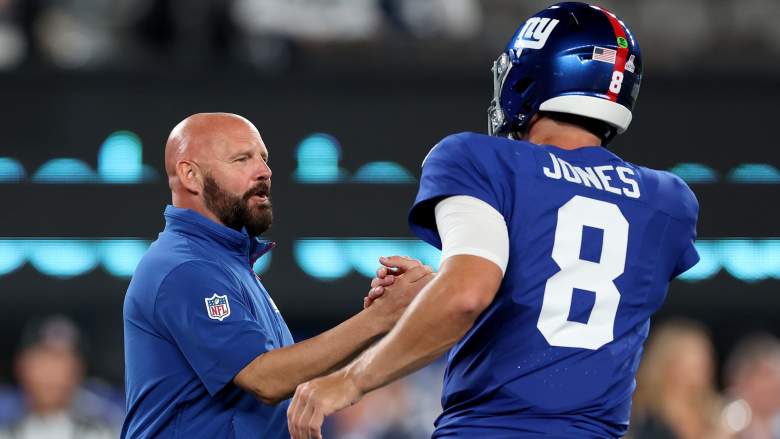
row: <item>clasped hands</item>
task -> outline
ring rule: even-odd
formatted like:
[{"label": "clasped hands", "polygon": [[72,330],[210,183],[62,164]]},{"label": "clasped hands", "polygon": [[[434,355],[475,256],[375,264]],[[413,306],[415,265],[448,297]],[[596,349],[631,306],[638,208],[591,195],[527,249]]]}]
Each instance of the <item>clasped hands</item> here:
[{"label": "clasped hands", "polygon": [[[347,367],[331,374],[299,385],[287,411],[289,431],[293,439],[322,439],[321,430],[325,417],[359,401],[363,394]],[[364,299],[363,307],[379,313],[389,331],[415,297],[433,278],[434,274],[430,266],[423,265],[420,261],[401,256],[380,257],[381,267],[376,271],[376,276],[371,283],[371,289]]]}]

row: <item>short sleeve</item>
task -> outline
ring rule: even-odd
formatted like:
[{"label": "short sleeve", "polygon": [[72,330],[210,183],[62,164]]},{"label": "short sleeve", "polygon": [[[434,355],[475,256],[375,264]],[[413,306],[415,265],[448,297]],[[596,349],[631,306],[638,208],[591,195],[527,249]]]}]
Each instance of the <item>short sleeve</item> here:
[{"label": "short sleeve", "polygon": [[253,316],[237,281],[225,270],[215,263],[195,260],[184,263],[171,271],[160,286],[155,305],[155,317],[159,325],[166,331],[185,357],[210,394],[214,395],[233,379],[235,375],[255,358],[271,348],[269,337]]},{"label": "short sleeve", "polygon": [[485,150],[481,150],[478,145],[467,144],[468,132],[446,137],[434,147],[424,160],[418,193],[409,215],[410,228],[421,239],[441,249],[441,240],[437,232],[434,209],[439,200],[450,196],[465,195],[482,200],[503,215],[502,189],[490,176],[500,171],[498,166],[493,167],[493,172],[489,171],[490,165],[488,157],[493,156],[485,144]]},{"label": "short sleeve", "polygon": [[688,186],[680,180],[683,188],[680,192],[682,195],[682,206],[680,218],[683,223],[682,228],[681,241],[679,257],[673,270],[672,277],[676,277],[693,267],[699,262],[700,258],[695,246],[695,243],[697,234],[696,227],[698,219],[698,213],[699,207],[698,202],[695,196]]}]

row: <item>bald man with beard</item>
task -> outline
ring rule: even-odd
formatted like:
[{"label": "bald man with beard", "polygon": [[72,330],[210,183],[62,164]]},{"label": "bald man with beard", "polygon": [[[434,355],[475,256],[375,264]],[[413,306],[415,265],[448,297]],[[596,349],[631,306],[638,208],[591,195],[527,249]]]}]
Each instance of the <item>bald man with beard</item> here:
[{"label": "bald man with beard", "polygon": [[267,149],[257,129],[242,116],[216,113],[192,115],[173,128],[166,145],[165,166],[172,194],[172,205],[165,207],[165,228],[140,262],[128,288],[124,305],[124,325],[127,416],[122,432],[122,438],[288,438],[286,415],[289,399],[299,384],[337,369],[389,331],[418,292],[431,278],[430,268],[399,258],[389,262],[403,272],[395,281],[404,288],[385,295],[345,322],[311,339],[296,344],[284,320],[252,268],[254,261],[273,246],[257,238],[272,224],[271,179]]}]

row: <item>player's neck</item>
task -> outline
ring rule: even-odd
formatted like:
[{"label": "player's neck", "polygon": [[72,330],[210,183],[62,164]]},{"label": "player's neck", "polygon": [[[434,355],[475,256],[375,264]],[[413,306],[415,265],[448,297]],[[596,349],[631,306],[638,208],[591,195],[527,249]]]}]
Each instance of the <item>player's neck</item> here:
[{"label": "player's neck", "polygon": [[592,146],[601,145],[601,139],[590,132],[576,125],[554,120],[546,117],[542,117],[532,123],[527,136],[527,140],[536,144],[552,145],[563,149],[570,150]]}]

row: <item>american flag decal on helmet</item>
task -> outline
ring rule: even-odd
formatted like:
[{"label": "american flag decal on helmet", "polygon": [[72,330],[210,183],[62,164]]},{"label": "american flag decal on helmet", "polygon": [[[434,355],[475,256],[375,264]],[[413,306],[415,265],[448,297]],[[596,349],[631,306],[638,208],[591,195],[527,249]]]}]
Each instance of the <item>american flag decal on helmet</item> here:
[{"label": "american flag decal on helmet", "polygon": [[593,52],[592,59],[595,60],[613,64],[615,63],[617,51],[612,49],[595,46]]}]

